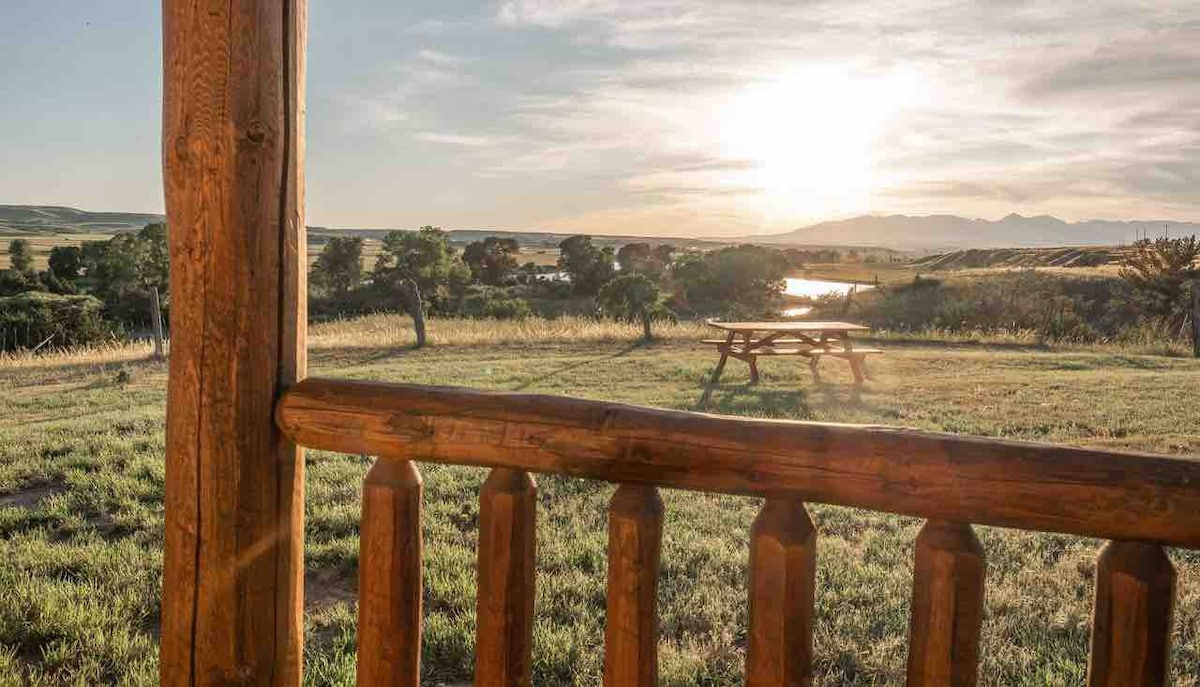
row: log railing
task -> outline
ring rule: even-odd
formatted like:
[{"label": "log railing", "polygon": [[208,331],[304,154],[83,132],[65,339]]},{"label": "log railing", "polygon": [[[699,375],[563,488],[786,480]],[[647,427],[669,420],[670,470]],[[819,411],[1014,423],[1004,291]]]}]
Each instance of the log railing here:
[{"label": "log railing", "polygon": [[766,497],[750,541],[748,685],[810,685],[817,535],[803,503],[831,503],[926,518],[916,542],[908,666],[909,685],[974,685],[977,678],[986,557],[970,523],[1092,536],[1110,540],[1099,556],[1088,685],[1161,685],[1166,680],[1175,578],[1163,546],[1200,548],[1200,460],[975,438],[891,428],[733,418],[555,397],[422,386],[309,379],[286,391],[276,409],[276,424],[287,438],[310,448],[379,456],[364,485],[360,572],[359,685],[418,684],[421,628],[421,481],[414,460],[493,468],[481,492],[476,685],[530,684],[536,483],[530,473],[549,473],[618,483],[610,505],[605,685],[653,685],[656,680],[656,585],[664,514],[657,487]]}]

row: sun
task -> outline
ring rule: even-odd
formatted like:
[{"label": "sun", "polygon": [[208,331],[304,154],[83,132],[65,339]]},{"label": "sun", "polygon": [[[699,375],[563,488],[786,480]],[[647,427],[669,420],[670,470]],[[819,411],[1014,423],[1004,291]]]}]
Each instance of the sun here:
[{"label": "sun", "polygon": [[746,171],[738,173],[736,183],[760,189],[757,198],[766,222],[822,218],[864,211],[869,207],[875,181],[873,177],[875,157],[885,125],[916,97],[916,81],[908,75],[857,76],[838,68],[810,68],[791,71],[770,80],[756,83],[731,97],[720,123],[720,136],[725,156],[749,163]]}]

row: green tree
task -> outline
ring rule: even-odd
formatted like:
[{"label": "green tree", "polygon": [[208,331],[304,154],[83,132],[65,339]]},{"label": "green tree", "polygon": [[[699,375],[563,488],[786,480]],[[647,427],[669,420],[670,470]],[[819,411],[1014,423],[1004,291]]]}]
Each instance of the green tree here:
[{"label": "green tree", "polygon": [[14,239],[9,243],[8,252],[9,260],[11,269],[17,272],[25,273],[29,273],[33,271],[33,257],[31,248],[27,240],[23,239]]},{"label": "green tree", "polygon": [[622,272],[637,272],[645,274],[657,281],[671,264],[674,247],[669,244],[660,244],[656,246],[643,242],[636,242],[624,245],[616,252],[616,258]]},{"label": "green tree", "polygon": [[677,288],[676,297],[689,309],[698,313],[714,315],[761,316],[779,308],[785,276],[789,267],[789,260],[781,251],[756,245],[746,244],[704,253],[687,253],[674,263],[672,271]]},{"label": "green tree", "polygon": [[83,266],[82,249],[77,246],[57,246],[51,249],[49,256],[49,272],[60,282],[72,284],[80,280]]},{"label": "green tree", "polygon": [[363,272],[362,267],[363,239],[359,237],[334,237],[329,239],[323,247],[311,270],[311,283],[314,288],[334,299],[343,300],[353,291],[361,287]]},{"label": "green tree", "polygon": [[1123,259],[1119,274],[1138,294],[1138,304],[1148,316],[1161,322],[1172,336],[1182,335],[1190,323],[1190,296],[1189,281],[1196,278],[1196,263],[1200,258],[1200,243],[1196,236],[1175,238],[1142,239],[1135,243],[1131,252]]},{"label": "green tree", "polygon": [[649,342],[652,338],[651,321],[665,314],[658,285],[645,274],[635,272],[620,275],[607,283],[599,290],[598,299],[602,312],[614,318],[628,321],[641,322],[643,329],[643,339]]},{"label": "green tree", "polygon": [[462,259],[469,268],[474,279],[486,285],[500,286],[512,272],[516,270],[518,265],[519,244],[515,239],[490,236],[480,241],[471,242],[464,249]]},{"label": "green tree", "polygon": [[560,256],[558,260],[558,267],[569,276],[573,289],[578,294],[595,296],[600,288],[611,279],[615,272],[614,261],[614,250],[610,247],[601,248],[593,244],[591,236],[575,235],[566,239],[559,244]]},{"label": "green tree", "polygon": [[470,274],[468,269],[456,255],[445,231],[426,225],[417,231],[393,231],[384,236],[382,249],[371,275],[373,289],[379,303],[397,305],[413,317],[419,346],[424,344],[424,317],[426,308],[443,312],[453,310],[462,299]]}]

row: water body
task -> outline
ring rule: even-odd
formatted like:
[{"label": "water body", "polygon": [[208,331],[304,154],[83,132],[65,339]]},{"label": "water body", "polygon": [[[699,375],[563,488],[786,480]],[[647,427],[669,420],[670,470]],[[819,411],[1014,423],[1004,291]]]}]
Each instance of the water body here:
[{"label": "water body", "polygon": [[[859,292],[876,288],[871,284],[795,278],[785,278],[784,295],[795,298],[812,299],[830,296],[844,296],[852,292]],[[785,308],[780,314],[786,317],[800,317],[809,314],[812,310],[811,306],[804,305]]]}]

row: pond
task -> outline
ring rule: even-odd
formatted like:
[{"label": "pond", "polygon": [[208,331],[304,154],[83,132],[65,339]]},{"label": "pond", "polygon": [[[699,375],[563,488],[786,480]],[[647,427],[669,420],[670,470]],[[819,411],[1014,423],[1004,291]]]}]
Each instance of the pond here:
[{"label": "pond", "polygon": [[[798,278],[785,278],[784,295],[792,298],[803,299],[813,299],[832,295],[843,296],[853,291],[858,292],[876,288],[871,284]],[[789,306],[780,312],[785,317],[799,317],[809,314],[813,307],[806,305]]]}]

